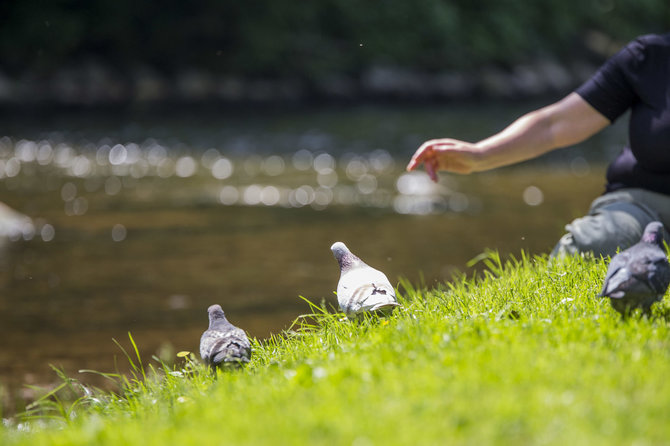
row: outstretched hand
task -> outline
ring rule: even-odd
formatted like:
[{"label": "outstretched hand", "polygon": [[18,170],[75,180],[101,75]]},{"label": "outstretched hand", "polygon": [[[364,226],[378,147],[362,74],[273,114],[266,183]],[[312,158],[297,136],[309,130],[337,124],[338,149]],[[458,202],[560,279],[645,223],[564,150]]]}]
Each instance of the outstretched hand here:
[{"label": "outstretched hand", "polygon": [[477,160],[478,151],[474,144],[454,139],[437,139],[427,141],[420,146],[411,159],[406,168],[409,172],[415,169],[423,163],[427,173],[433,181],[438,182],[437,171],[444,170],[464,174],[472,173],[475,169],[475,164]]},{"label": "outstretched hand", "polygon": [[578,94],[574,92],[557,102],[526,114],[516,120],[502,131],[475,144],[449,138],[430,140],[423,143],[415,153],[407,166],[407,171],[412,171],[423,163],[428,174],[433,181],[437,181],[437,171],[442,170],[463,174],[491,169],[530,159],[552,150],[581,142],[611,124],[610,120],[595,109]]}]

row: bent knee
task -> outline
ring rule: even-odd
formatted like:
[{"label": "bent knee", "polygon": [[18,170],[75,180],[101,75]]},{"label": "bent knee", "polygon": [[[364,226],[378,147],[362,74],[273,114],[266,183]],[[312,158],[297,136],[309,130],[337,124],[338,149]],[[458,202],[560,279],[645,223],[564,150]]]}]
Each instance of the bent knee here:
[{"label": "bent knee", "polygon": [[596,256],[612,256],[619,250],[623,250],[639,241],[644,228],[651,218],[645,215],[637,215],[626,210],[614,208],[600,210],[593,214],[578,218],[566,226],[567,233],[562,237],[554,251],[560,250],[561,253],[569,254],[584,253],[591,253]]}]

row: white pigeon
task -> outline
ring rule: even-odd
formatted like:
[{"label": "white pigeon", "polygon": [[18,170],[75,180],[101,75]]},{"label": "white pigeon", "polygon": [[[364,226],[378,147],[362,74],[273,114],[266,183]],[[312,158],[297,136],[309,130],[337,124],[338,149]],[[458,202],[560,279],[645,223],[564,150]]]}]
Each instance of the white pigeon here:
[{"label": "white pigeon", "polygon": [[230,367],[235,368],[249,362],[251,354],[251,347],[250,342],[245,332],[241,329],[233,325],[227,320],[223,311],[220,305],[212,305],[208,308],[209,326],[207,330],[202,334],[200,344],[200,353],[204,362],[213,369],[219,367],[228,368]]},{"label": "white pigeon", "polygon": [[344,243],[336,242],[330,247],[340,267],[340,277],[337,288],[337,296],[340,309],[348,316],[353,316],[365,312],[375,312],[390,313],[394,307],[401,305],[396,301],[395,290],[384,273],[369,266],[350,251]]}]

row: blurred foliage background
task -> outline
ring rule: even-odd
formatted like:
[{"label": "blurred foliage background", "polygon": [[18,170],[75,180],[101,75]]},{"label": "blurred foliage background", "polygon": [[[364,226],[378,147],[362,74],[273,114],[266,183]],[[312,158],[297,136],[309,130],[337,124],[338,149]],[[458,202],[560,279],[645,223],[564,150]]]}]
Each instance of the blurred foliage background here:
[{"label": "blurred foliage background", "polygon": [[95,62],[123,83],[141,70],[155,70],[156,75],[170,79],[187,69],[214,75],[248,79],[288,79],[310,92],[327,79],[359,80],[373,66],[388,66],[409,68],[426,73],[475,71],[483,66],[495,66],[504,69],[548,57],[560,63],[577,59],[599,63],[624,43],[639,34],[667,31],[670,27],[670,6],[666,0],[545,0],[541,2],[510,0],[380,0],[376,1],[322,0],[311,2],[264,0],[231,1],[227,0],[163,0],[156,2],[129,0],[6,0],[0,3],[0,74],[9,79],[51,76],[64,66]]}]

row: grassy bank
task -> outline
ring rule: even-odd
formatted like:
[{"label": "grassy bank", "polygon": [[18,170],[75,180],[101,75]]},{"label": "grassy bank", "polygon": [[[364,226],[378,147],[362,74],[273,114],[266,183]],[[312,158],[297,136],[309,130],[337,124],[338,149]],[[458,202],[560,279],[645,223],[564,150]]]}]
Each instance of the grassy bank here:
[{"label": "grassy bank", "polygon": [[181,444],[526,444],[669,444],[670,428],[667,417],[670,400],[670,339],[667,301],[655,309],[654,317],[622,320],[605,301],[596,298],[606,266],[601,262],[576,258],[549,265],[545,258],[525,258],[503,262],[493,253],[485,259],[489,272],[478,279],[466,279],[432,289],[418,289],[406,282],[398,286],[404,307],[387,319],[371,319],[356,323],[340,321],[337,315],[323,314],[305,320],[303,327],[261,344],[255,343],[254,359],[247,369],[213,378],[198,364],[185,359],[174,368],[161,369],[161,364],[140,367],[131,344],[127,351],[136,364],[136,379],[129,380],[122,395],[86,394],[75,382],[70,385],[83,397],[73,406],[50,397],[40,408],[56,416],[7,424],[0,432],[2,445]]}]

